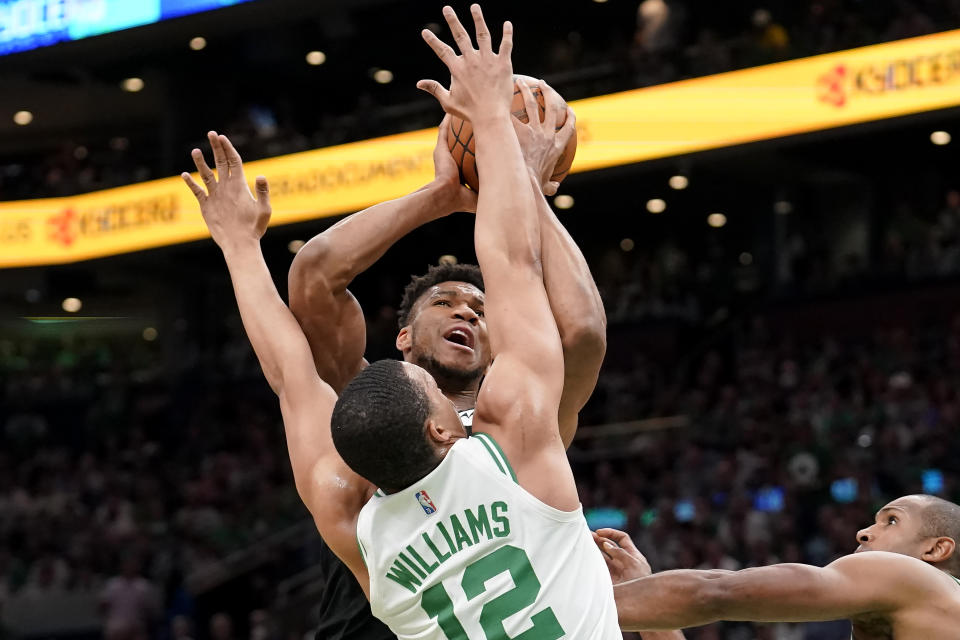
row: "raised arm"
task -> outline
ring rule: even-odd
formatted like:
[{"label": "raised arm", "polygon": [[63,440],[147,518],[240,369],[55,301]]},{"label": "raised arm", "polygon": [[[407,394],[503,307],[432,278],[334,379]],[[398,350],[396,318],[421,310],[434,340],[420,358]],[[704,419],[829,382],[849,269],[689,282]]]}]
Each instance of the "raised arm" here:
[{"label": "raised arm", "polygon": [[799,564],[781,564],[732,572],[717,570],[689,570],[669,571],[615,585],[614,589],[621,626],[624,630],[669,629],[703,625],[722,620],[766,622],[805,622],[853,618],[867,614],[893,614],[903,607],[931,597],[943,576],[937,576],[938,570],[916,559],[886,552],[873,551],[845,556],[823,568]]},{"label": "raised arm", "polygon": [[[514,120],[527,168],[531,175],[541,228],[541,249],[544,285],[561,338],[564,363],[564,384],[558,414],[560,433],[565,447],[569,447],[576,433],[579,412],[587,402],[595,387],[606,350],[606,318],[601,298],[582,252],[554,213],[544,195],[556,194],[557,184],[549,181],[557,162],[574,132],[575,115],[552,88],[541,80],[540,85],[545,105],[544,124],[534,117],[526,126]],[[554,122],[558,111],[566,108],[568,125],[559,131],[545,122]]]},{"label": "raised arm", "polygon": [[445,118],[440,127],[437,145],[434,151],[435,180],[419,190],[401,198],[381,203],[347,217],[315,237],[303,246],[294,259],[288,275],[290,307],[304,331],[310,344],[317,370],[322,378],[338,392],[365,366],[366,329],[362,309],[347,288],[352,280],[379,259],[395,242],[423,224],[457,211],[475,211],[477,195],[460,184],[458,170],[446,145],[448,122]]},{"label": "raised arm", "polygon": [[257,201],[253,199],[243,175],[241,158],[227,138],[210,131],[209,137],[218,171],[218,178],[208,167],[201,152],[195,149],[192,155],[207,189],[203,189],[185,172],[183,178],[198,199],[203,217],[227,264],[244,327],[270,386],[279,398],[291,461],[298,491],[313,515],[322,536],[331,548],[357,576],[365,590],[368,581],[366,570],[355,543],[355,521],[364,497],[365,481],[351,473],[332,478],[316,451],[333,451],[328,422],[337,396],[317,374],[306,338],[295,318],[279,296],[261,251],[260,239],[267,227],[271,213],[267,181],[259,176],[256,181]]},{"label": "raised arm", "polygon": [[[576,489],[557,428],[557,412],[563,384],[563,360],[560,339],[543,284],[540,222],[531,185],[510,115],[512,95],[512,24],[505,23],[499,53],[493,53],[490,34],[477,5],[471,5],[478,48],[474,49],[469,36],[448,6],[443,10],[461,56],[425,29],[424,38],[450,70],[452,78],[449,92],[434,81],[421,81],[418,86],[434,94],[447,112],[471,120],[475,130],[478,170],[484,181],[480,190],[475,231],[475,247],[486,285],[485,312],[494,359],[478,397],[473,429],[488,432],[499,441],[516,472],[520,484],[543,501],[559,509],[572,510],[578,507]],[[530,113],[537,107],[527,85],[519,82]]]}]

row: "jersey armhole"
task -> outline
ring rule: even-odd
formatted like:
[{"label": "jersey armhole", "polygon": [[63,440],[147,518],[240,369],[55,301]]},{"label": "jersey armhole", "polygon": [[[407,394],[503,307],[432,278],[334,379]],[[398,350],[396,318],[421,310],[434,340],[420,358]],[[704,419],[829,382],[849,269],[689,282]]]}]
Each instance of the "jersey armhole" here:
[{"label": "jersey armhole", "polygon": [[499,470],[509,477],[515,482],[517,482],[517,478],[514,471],[502,449],[493,437],[485,433],[474,432],[473,437],[477,439],[485,448],[495,463]]},{"label": "jersey armhole", "polygon": [[369,570],[369,566],[367,562],[366,555],[367,555],[359,537],[359,531],[356,535],[356,540],[358,548],[361,554],[361,558],[365,566]]}]

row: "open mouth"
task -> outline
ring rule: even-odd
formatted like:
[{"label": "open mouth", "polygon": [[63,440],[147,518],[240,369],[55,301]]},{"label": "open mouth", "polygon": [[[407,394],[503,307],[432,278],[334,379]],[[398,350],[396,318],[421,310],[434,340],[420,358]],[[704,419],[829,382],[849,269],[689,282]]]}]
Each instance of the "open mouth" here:
[{"label": "open mouth", "polygon": [[447,341],[459,347],[468,349],[472,351],[474,348],[474,338],[471,332],[462,328],[456,327],[447,332],[443,337]]}]

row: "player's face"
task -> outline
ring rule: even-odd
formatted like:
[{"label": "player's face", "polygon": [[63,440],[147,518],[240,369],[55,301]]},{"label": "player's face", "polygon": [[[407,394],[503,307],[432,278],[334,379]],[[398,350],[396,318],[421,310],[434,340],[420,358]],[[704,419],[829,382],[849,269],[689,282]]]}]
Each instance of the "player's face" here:
[{"label": "player's face", "polygon": [[893,501],[881,509],[876,515],[874,524],[858,532],[857,539],[859,545],[856,551],[884,551],[902,554],[920,559],[925,549],[924,539],[920,536],[923,506],[918,499],[908,496]]},{"label": "player's face", "polygon": [[422,367],[440,380],[474,381],[484,373],[490,362],[490,353],[484,311],[484,293],[469,283],[449,281],[436,284],[422,294],[415,307],[412,321],[409,326],[406,347],[401,346],[403,331],[397,345],[404,351],[405,359]]}]

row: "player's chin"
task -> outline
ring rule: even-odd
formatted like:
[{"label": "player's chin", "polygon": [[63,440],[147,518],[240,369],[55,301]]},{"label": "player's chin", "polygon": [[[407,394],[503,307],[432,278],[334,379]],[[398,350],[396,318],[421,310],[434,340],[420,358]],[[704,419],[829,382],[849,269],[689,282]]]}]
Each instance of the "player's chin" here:
[{"label": "player's chin", "polygon": [[442,354],[438,354],[437,361],[446,368],[460,372],[466,373],[479,368],[480,359],[476,353],[469,353],[461,351],[449,351]]},{"label": "player's chin", "polygon": [[486,368],[483,355],[477,351],[454,347],[453,348],[443,349],[435,353],[435,360],[443,367],[452,372],[456,372],[462,375],[471,375],[475,372],[484,370]]}]

